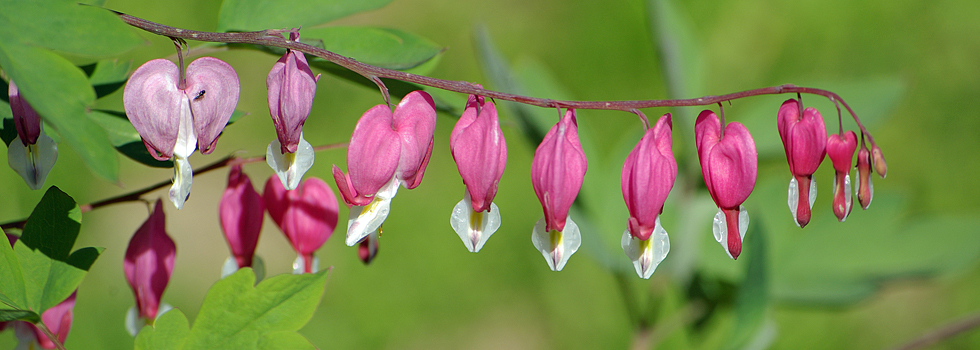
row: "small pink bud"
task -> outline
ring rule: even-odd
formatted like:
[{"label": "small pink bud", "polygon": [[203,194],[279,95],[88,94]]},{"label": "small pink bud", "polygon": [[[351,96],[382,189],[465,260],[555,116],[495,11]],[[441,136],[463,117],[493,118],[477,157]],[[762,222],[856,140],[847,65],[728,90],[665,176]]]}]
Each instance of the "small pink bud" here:
[{"label": "small pink bud", "polygon": [[714,112],[706,110],[701,112],[696,121],[695,128],[696,144],[704,181],[711,197],[719,208],[719,212],[715,217],[715,224],[713,230],[716,239],[733,259],[737,259],[741,251],[742,243],[748,224],[748,216],[742,204],[751,193],[756,182],[758,158],[754,140],[745,126],[737,122],[728,123],[722,138],[720,120]]},{"label": "small pink bud", "polygon": [[677,165],[672,152],[672,122],[670,114],[666,114],[659,119],[654,127],[647,130],[644,135],[627,157],[622,170],[621,183],[623,196],[630,214],[628,222],[628,228],[631,235],[641,240],[648,240],[655,229],[658,216],[662,213],[664,204],[677,176]]},{"label": "small pink bud", "polygon": [[574,109],[568,109],[562,119],[549,130],[536,150],[532,163],[531,178],[533,187],[544,211],[546,231],[564,231],[567,216],[569,210],[581,188],[587,168],[587,161],[578,137],[576,116]]},{"label": "small pink bud", "polygon": [[463,113],[452,132],[450,141],[451,151],[462,179],[470,196],[473,211],[480,212],[488,212],[497,191],[497,186],[506,165],[507,155],[506,143],[499,124],[497,112],[493,103],[486,103],[484,97],[480,96],[470,95]]},{"label": "small pink bud", "polygon": [[[316,83],[319,77],[312,72],[303,53],[295,50],[289,50],[274,64],[267,78],[268,98],[269,108],[281,147],[281,154],[295,153],[299,144],[303,126],[310,112],[316,91]],[[299,41],[299,34],[293,31],[290,35],[290,40]]]},{"label": "small pink bud", "polygon": [[224,235],[235,258],[239,268],[252,266],[252,262],[264,218],[265,205],[262,197],[254,188],[248,176],[242,172],[241,164],[230,167],[228,185],[219,204],[219,216]]},{"label": "small pink bud", "polygon": [[873,145],[871,152],[872,156],[873,167],[876,172],[881,178],[885,178],[887,174],[887,165],[883,156],[881,149],[877,145]]},{"label": "small pink bud", "polygon": [[15,83],[12,80],[8,82],[8,92],[9,102],[14,121],[15,127],[19,137],[24,146],[34,145],[41,133],[41,121],[39,116],[29,103],[21,96]]},{"label": "small pink bud", "polygon": [[866,210],[870,206],[873,195],[873,184],[871,180],[872,164],[871,153],[863,143],[858,151],[857,156],[858,179],[857,188],[857,194],[860,205]]},{"label": "small pink bud", "polygon": [[124,272],[127,280],[134,293],[139,316],[147,320],[153,320],[157,315],[161,297],[170,279],[174,264],[176,250],[175,243],[166,233],[166,223],[161,200],[158,199],[150,216],[136,232],[131,239],[125,253]]},{"label": "small pink bud", "polygon": [[198,146],[203,154],[211,153],[219,135],[229,120],[238,101],[240,88],[237,74],[229,64],[212,57],[201,57],[190,63],[186,70],[186,82],[179,82],[178,66],[169,60],[157,59],[146,62],[133,73],[124,90],[124,105],[127,115],[152,155],[158,160],[167,160],[175,154],[186,158]]},{"label": "small pink bud", "polygon": [[852,206],[852,201],[850,179],[849,173],[852,166],[852,159],[857,146],[857,139],[856,134],[852,131],[847,131],[843,135],[831,134],[828,138],[826,144],[827,155],[831,159],[835,171],[833,199],[833,210],[839,221],[843,222],[850,213]]},{"label": "small pink bud", "polygon": [[[42,321],[49,331],[58,338],[58,342],[63,344],[67,338],[73,322],[73,310],[76,300],[76,291],[71,294],[67,299],[45,311],[41,316]],[[53,341],[39,329],[35,325],[25,322],[22,323],[33,332],[39,346],[44,349],[55,349],[57,348]]]},{"label": "small pink bud", "polygon": [[332,234],[337,225],[339,206],[335,195],[328,185],[318,178],[307,178],[294,190],[286,190],[279,179],[273,176],[266,182],[263,194],[265,204],[270,216],[289,241],[303,262],[303,272],[313,273],[313,253],[320,248]]},{"label": "small pink bud", "polygon": [[783,143],[790,170],[794,177],[791,181],[789,199],[788,203],[797,225],[804,228],[811,218],[811,209],[816,196],[816,185],[812,181],[812,175],[817,169],[824,158],[827,138],[827,134],[823,119],[817,110],[811,107],[804,110],[801,117],[799,101],[791,99],[784,102],[778,111],[777,124],[779,133]]},{"label": "small pink bud", "polygon": [[370,234],[358,244],[358,256],[361,261],[366,265],[368,265],[374,260],[378,253],[379,243],[379,234],[376,232]]}]

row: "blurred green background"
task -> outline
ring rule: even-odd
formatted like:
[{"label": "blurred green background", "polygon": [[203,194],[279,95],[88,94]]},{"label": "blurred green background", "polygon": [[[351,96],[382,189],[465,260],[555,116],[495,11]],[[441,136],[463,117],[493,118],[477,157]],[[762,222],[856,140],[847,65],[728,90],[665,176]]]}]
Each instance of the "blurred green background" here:
[{"label": "blurred green background", "polygon": [[[674,248],[650,282],[638,279],[618,245],[627,216],[619,191],[619,175],[624,157],[643,131],[633,115],[621,112],[578,111],[590,164],[580,212],[593,230],[583,229],[583,247],[560,273],[552,273],[530,242],[531,227],[542,215],[528,177],[534,146],[522,134],[512,108],[499,108],[510,157],[497,197],[504,224],[478,255],[468,253],[448,224],[449,214],[464,192],[447,144],[456,117],[440,113],[430,166],[420,188],[400,191],[385,226],[377,260],[365,267],[343,242],[343,227],[318,252],[320,264],[334,269],[316,316],[301,332],[319,348],[457,348],[498,349],[659,347],[670,349],[726,347],[735,343],[751,348],[867,349],[896,347],[930,330],[980,310],[980,232],[977,228],[980,158],[975,156],[980,119],[968,104],[980,95],[980,1],[687,1],[668,7],[657,1],[498,1],[396,0],[387,6],[327,24],[380,26],[419,34],[447,48],[430,77],[483,83],[487,88],[506,88],[480,64],[490,57],[477,48],[490,43],[524,91],[535,96],[587,100],[622,100],[713,95],[788,83],[837,91],[865,121],[889,161],[888,179],[874,178],[876,196],[868,212],[856,208],[846,223],[837,223],[830,208],[832,169],[827,160],[815,176],[820,190],[810,227],[796,229],[784,204],[788,174],[774,123],[777,108],[790,95],[748,98],[725,106],[727,118],[746,123],[759,145],[759,183],[746,205],[753,220],[742,259],[731,261],[711,238],[710,222],[715,210],[703,187],[693,151],[693,118],[701,108],[646,110],[651,119],[673,111],[675,152],[683,169],[663,215]],[[148,214],[144,204],[130,202],[86,213],[77,246],[107,247],[79,289],[68,349],[130,349],[134,343],[123,327],[124,314],[134,301],[122,273],[122,259],[128,239]],[[193,194],[181,212],[166,205],[168,231],[179,246],[176,267],[164,299],[193,319],[209,286],[217,280],[228,253],[215,214],[227,171],[196,175]],[[235,66],[243,86],[238,109],[252,113],[225,130],[215,154],[190,158],[201,166],[233,152],[260,156],[275,135],[266,107],[265,77],[276,56],[248,49],[208,53]],[[347,141],[359,115],[382,100],[377,90],[324,74],[304,136],[314,145]],[[66,146],[48,179],[84,204],[168,179],[171,169],[150,169],[121,157],[121,187],[96,178]],[[220,2],[178,0],[162,2],[108,0],[107,8],[180,28],[215,30]],[[30,190],[11,169],[0,170],[0,223],[25,218],[44,192]],[[288,273],[295,254],[271,220],[266,220],[258,249],[270,274]],[[174,54],[170,40],[141,32],[147,44],[122,57],[136,64]],[[309,175],[331,180],[331,164],[345,168],[346,151],[320,151]],[[937,344],[936,349],[980,348],[980,332],[972,331]],[[804,103],[820,109],[831,132],[837,129],[831,104],[816,96],[804,96]],[[259,190],[273,171],[260,162],[244,167]],[[121,110],[122,91],[99,101],[98,107]],[[555,122],[555,111],[532,108],[543,124]],[[0,348],[13,348],[12,332],[0,333]],[[677,48],[677,64],[665,59]],[[147,198],[167,195],[162,189]]]}]

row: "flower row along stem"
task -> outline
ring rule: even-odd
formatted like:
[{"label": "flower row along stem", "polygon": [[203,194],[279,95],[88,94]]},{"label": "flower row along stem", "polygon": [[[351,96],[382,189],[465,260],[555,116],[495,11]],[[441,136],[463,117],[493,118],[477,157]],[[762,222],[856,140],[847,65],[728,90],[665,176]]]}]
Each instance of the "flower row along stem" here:
[{"label": "flower row along stem", "polygon": [[357,73],[376,83],[387,101],[389,101],[387,89],[380,78],[398,80],[455,92],[488,97],[530,105],[549,108],[562,108],[630,111],[643,108],[666,107],[703,106],[754,96],[791,93],[816,95],[826,97],[833,103],[843,105],[852,116],[860,130],[868,139],[871,144],[875,144],[871,135],[865,128],[850,106],[834,92],[817,88],[803,87],[788,84],[749,90],[727,94],[686,99],[598,101],[557,100],[531,97],[484,89],[480,85],[470,82],[439,79],[373,66],[330,51],[282,37],[283,29],[270,29],[261,31],[224,33],[197,31],[171,27],[119,12],[113,11],[127,24],[152,33],[168,37],[207,42],[236,43],[260,45],[295,50],[321,58]]}]

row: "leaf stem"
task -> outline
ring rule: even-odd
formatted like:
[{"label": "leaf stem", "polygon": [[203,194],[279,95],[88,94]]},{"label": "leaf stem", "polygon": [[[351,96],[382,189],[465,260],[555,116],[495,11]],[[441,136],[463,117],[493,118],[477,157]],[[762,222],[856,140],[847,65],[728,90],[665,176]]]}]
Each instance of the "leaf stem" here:
[{"label": "leaf stem", "polygon": [[[141,200],[142,196],[148,193],[172,184],[172,180],[165,180],[149,186],[113,197],[82,205],[79,206],[80,212],[84,213],[98,208],[114,204]],[[224,157],[205,166],[192,170],[195,175],[203,174],[220,168],[237,165],[261,162],[266,160],[266,156],[248,157],[239,157],[233,154]],[[27,219],[19,220],[0,224],[0,228],[4,229],[17,228],[22,229],[26,223]],[[347,147],[348,143],[343,143],[327,144],[314,147],[314,151],[320,151]]]}]

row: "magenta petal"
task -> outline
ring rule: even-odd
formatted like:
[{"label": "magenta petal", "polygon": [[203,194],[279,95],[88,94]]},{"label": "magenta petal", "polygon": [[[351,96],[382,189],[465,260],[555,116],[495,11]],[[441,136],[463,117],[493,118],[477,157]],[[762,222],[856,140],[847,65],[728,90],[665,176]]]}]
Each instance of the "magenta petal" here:
[{"label": "magenta petal", "polygon": [[716,114],[708,109],[698,115],[695,126],[696,143],[704,180],[710,195],[718,206],[723,209],[737,209],[748,197],[754,188],[757,175],[758,157],[754,141],[746,127],[738,122],[729,123],[726,127],[724,137],[720,135],[721,126],[720,121]]},{"label": "magenta petal", "polygon": [[857,147],[857,137],[854,131],[846,131],[843,135],[831,134],[828,138],[826,144],[826,151],[829,158],[830,158],[837,173],[848,173],[852,167],[854,154]]},{"label": "magenta petal", "polygon": [[312,72],[303,53],[293,50],[289,50],[275,63],[267,78],[268,102],[270,111],[281,147],[281,153],[295,153],[299,142],[302,129],[311,109],[316,90],[316,78]]},{"label": "magenta petal", "polygon": [[827,134],[823,119],[817,110],[813,108],[806,108],[800,117],[799,102],[793,98],[783,103],[778,112],[777,125],[784,147],[791,173],[797,176],[809,176],[815,172],[824,158],[826,146]]},{"label": "magenta petal", "polygon": [[8,91],[9,103],[14,121],[15,128],[24,146],[32,145],[36,143],[41,131],[41,121],[39,116],[33,108],[20,94],[14,82],[12,80],[8,82]]},{"label": "magenta petal", "polygon": [[666,114],[659,119],[655,126],[647,130],[642,138],[628,156],[623,167],[621,179],[621,184],[623,196],[630,214],[628,226],[631,235],[641,240],[648,240],[655,228],[658,215],[662,213],[664,204],[677,176],[677,165],[672,152],[672,124],[670,114]]},{"label": "magenta petal", "polygon": [[124,272],[127,280],[135,295],[137,308],[141,317],[148,319],[154,319],[157,315],[161,297],[169,281],[173,269],[176,250],[175,243],[166,233],[165,216],[162,207],[162,201],[158,199],[150,216],[132,237],[125,253]]},{"label": "magenta petal", "polygon": [[500,127],[496,109],[493,103],[485,103],[484,97],[471,95],[461,117],[453,129],[450,141],[451,151],[462,179],[471,198],[471,203],[474,211],[479,212],[489,211],[492,202],[497,191],[497,186],[506,165],[507,155],[506,143]]},{"label": "magenta petal", "polygon": [[[73,322],[73,311],[76,301],[77,289],[67,299],[45,311],[41,316],[42,321],[49,331],[57,337],[59,343],[64,344]],[[46,349],[55,349],[56,347],[53,341],[49,338],[34,325],[28,323],[29,328],[32,330],[41,348]]]},{"label": "magenta petal", "polygon": [[373,197],[376,192],[393,178],[398,167],[401,150],[398,133],[392,129],[392,113],[386,105],[377,105],[364,113],[358,122],[352,134],[347,155],[350,181],[358,196],[369,198]]},{"label": "magenta petal", "polygon": [[433,138],[436,122],[436,110],[431,96],[423,91],[413,91],[405,96],[396,107],[394,112],[392,127],[399,135],[401,143],[400,156],[397,170],[395,175],[404,182],[406,188],[411,189],[417,187],[420,183],[430,156],[433,142]]},{"label": "magenta petal", "polygon": [[229,173],[228,185],[219,204],[219,216],[222,228],[226,239],[239,267],[252,267],[252,262],[264,217],[265,207],[263,199],[255,190],[248,176],[242,172],[242,165],[231,166]]},{"label": "magenta petal", "polygon": [[221,132],[227,124],[236,107],[239,97],[240,88],[238,76],[234,69],[225,62],[213,57],[202,57],[195,60],[188,65],[186,71],[186,86],[185,93],[191,100],[191,108],[194,119],[194,126],[200,152],[205,155],[211,153]]},{"label": "magenta petal", "polygon": [[279,180],[274,175],[266,183],[264,194],[265,201],[270,215],[290,242],[297,253],[303,256],[311,256],[331,236],[337,224],[338,219],[339,205],[333,192],[327,184],[318,178],[306,178],[296,190],[287,191]]},{"label": "magenta petal", "polygon": [[545,227],[547,231],[563,231],[569,210],[581,187],[587,168],[587,161],[578,138],[576,117],[574,109],[568,109],[562,119],[549,130],[536,150],[532,163],[532,173],[531,178],[533,187],[538,198],[542,205],[545,217]]},{"label": "magenta petal", "polygon": [[181,101],[187,97],[177,88],[178,78],[178,70],[177,65],[167,59],[156,59],[147,62],[141,66],[132,74],[125,87],[123,97],[125,110],[129,119],[143,140],[151,154],[158,160],[166,160],[172,157],[178,134],[181,112]]}]

